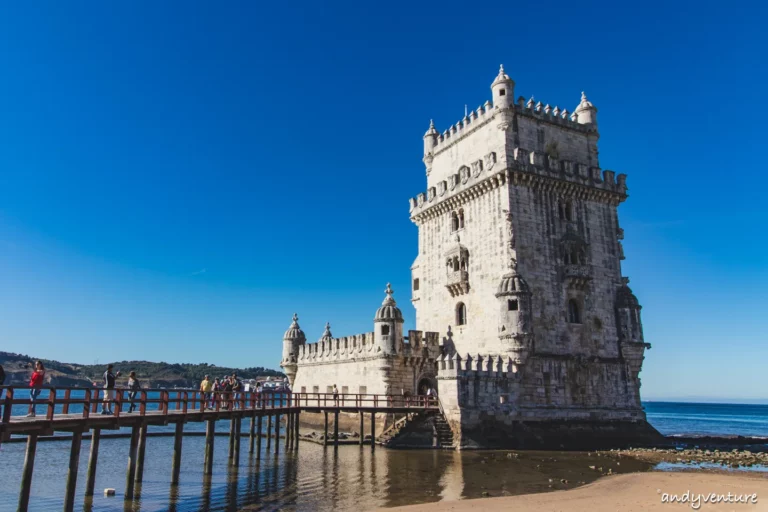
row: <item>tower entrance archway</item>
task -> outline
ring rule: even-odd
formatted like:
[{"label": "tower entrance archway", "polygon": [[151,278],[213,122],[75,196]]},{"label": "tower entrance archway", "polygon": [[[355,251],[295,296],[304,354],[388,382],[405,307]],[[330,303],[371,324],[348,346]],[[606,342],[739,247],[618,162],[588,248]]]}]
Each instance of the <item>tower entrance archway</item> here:
[{"label": "tower entrance archway", "polygon": [[417,385],[417,394],[424,397],[431,386],[437,392],[437,381],[434,376],[430,375],[422,375],[419,379]]}]

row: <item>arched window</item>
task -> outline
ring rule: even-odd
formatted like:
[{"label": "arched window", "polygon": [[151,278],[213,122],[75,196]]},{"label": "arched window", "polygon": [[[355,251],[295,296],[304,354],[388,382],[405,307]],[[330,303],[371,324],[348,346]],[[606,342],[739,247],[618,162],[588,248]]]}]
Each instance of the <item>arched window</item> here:
[{"label": "arched window", "polygon": [[460,302],[456,307],[456,325],[465,325],[467,321],[466,307],[465,304]]},{"label": "arched window", "polygon": [[575,324],[581,324],[581,314],[579,306],[575,299],[570,299],[568,302],[568,323]]},{"label": "arched window", "polygon": [[571,202],[572,201],[567,201],[565,205],[565,218],[568,222],[573,220],[573,206]]},{"label": "arched window", "polygon": [[561,200],[558,200],[558,215],[560,220],[564,220],[565,218],[565,211],[563,203]]},{"label": "arched window", "polygon": [[451,217],[451,232],[456,232],[459,228],[459,218],[456,212],[452,212]]},{"label": "arched window", "polygon": [[460,209],[458,213],[458,223],[459,229],[463,229],[464,227],[464,213],[463,209]]}]

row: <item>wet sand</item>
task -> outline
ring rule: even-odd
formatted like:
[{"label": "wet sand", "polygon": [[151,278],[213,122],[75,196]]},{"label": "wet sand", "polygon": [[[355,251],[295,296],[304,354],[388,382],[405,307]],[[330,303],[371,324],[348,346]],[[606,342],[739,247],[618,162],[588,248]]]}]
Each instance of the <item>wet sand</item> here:
[{"label": "wet sand", "polygon": [[[483,510],[533,510],[537,512],[564,511],[605,512],[621,510],[661,511],[680,510],[721,510],[768,511],[768,477],[764,475],[699,472],[647,472],[607,476],[593,483],[575,489],[534,494],[494,498],[487,498],[440,502],[385,509],[381,510],[409,512],[442,512],[446,511],[465,512]],[[688,490],[691,496],[716,494],[748,495],[757,494],[757,503],[723,503],[712,504],[701,502],[700,508],[696,509],[689,503],[662,503],[664,493],[683,497]]]}]

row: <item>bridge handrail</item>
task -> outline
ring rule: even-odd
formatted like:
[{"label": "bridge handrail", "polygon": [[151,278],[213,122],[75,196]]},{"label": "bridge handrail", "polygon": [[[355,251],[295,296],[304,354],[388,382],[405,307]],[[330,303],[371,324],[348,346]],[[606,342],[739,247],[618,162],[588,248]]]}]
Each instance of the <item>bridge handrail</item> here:
[{"label": "bridge handrail", "polygon": [[[207,393],[194,389],[143,388],[134,390],[123,387],[110,388],[112,395],[109,399],[104,396],[105,387],[70,387],[42,386],[49,391],[48,396],[36,402],[36,407],[46,406],[45,420],[53,420],[56,415],[68,415],[72,405],[83,405],[82,416],[85,420],[92,414],[97,414],[100,403],[112,410],[116,418],[125,413],[125,407],[131,404],[138,407],[138,416],[144,416],[149,412],[159,412],[166,415],[171,411],[186,413],[190,411],[223,410],[238,409],[244,411],[283,409],[294,407],[314,408],[381,409],[397,408],[402,409],[437,409],[441,406],[435,397],[399,395],[311,393],[295,393],[277,390],[249,391],[218,391]],[[11,423],[13,405],[30,405],[30,397],[17,398],[19,391],[34,389],[30,386],[2,385],[0,391],[5,391],[5,397],[0,400],[1,411],[0,424]],[[82,392],[83,396],[73,396],[73,391]],[[147,407],[155,404],[157,408],[151,411]],[[157,392],[157,397],[148,395]],[[55,410],[60,405],[60,411]]]}]

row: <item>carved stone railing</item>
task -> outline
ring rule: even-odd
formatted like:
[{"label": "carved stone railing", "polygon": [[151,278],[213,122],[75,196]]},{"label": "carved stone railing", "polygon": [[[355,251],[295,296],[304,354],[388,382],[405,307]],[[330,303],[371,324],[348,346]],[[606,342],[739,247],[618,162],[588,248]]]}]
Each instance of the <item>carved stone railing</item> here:
[{"label": "carved stone railing", "polygon": [[469,284],[468,273],[466,270],[450,271],[447,277],[446,286],[453,297],[469,292]]}]

